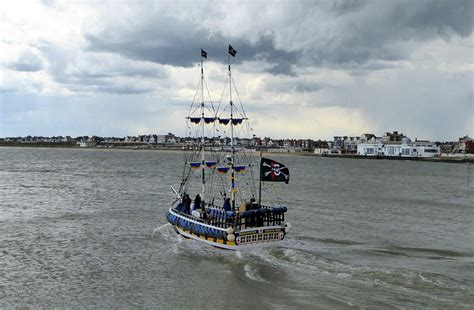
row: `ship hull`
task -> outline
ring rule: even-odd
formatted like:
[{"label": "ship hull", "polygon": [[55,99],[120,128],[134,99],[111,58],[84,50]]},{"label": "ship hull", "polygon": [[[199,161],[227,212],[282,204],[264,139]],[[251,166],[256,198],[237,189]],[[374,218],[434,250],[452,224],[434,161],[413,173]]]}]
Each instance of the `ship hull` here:
[{"label": "ship hull", "polygon": [[[202,222],[189,216],[184,215],[174,209],[170,208],[167,214],[167,218],[170,224],[172,224],[178,233],[184,237],[199,241],[204,243],[221,249],[232,250],[238,250],[273,246],[281,242],[286,237],[285,225],[256,227],[245,229],[228,234],[226,229],[210,225]],[[234,237],[229,238],[230,234]]]}]

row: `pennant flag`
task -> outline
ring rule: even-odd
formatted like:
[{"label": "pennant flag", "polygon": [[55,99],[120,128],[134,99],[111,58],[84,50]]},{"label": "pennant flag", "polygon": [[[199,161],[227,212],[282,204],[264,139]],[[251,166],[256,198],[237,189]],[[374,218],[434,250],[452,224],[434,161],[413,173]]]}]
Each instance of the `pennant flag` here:
[{"label": "pennant flag", "polygon": [[201,165],[201,162],[191,162],[190,165],[192,169],[199,169]]},{"label": "pennant flag", "polygon": [[289,169],[282,164],[270,159],[261,158],[260,169],[260,180],[263,181],[280,182],[284,182],[288,185],[289,179]]},{"label": "pennant flag", "polygon": [[228,172],[229,168],[224,166],[219,167],[217,168],[217,172],[221,174],[226,174]]},{"label": "pennant flag", "polygon": [[202,49],[201,50],[201,57],[203,57],[207,59],[207,52]]},{"label": "pennant flag", "polygon": [[235,56],[237,52],[230,44],[229,46],[229,51],[228,51],[231,56],[235,57]]}]

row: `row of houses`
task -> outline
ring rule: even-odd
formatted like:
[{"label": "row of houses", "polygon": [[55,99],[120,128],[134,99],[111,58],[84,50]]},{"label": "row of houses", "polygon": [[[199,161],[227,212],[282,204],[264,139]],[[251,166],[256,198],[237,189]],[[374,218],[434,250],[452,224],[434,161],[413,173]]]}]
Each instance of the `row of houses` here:
[{"label": "row of houses", "polygon": [[408,137],[402,133],[397,131],[386,132],[381,136],[377,136],[373,134],[364,134],[360,136],[335,136],[333,141],[329,142],[329,147],[327,150],[321,149],[315,149],[315,153],[324,154],[324,153],[333,154],[355,154],[361,156],[390,156],[413,157],[434,157],[438,156],[442,153],[474,153],[474,141],[467,135],[459,139],[459,142],[431,142],[427,140],[421,140],[417,138],[413,141]]},{"label": "row of houses", "polygon": [[[461,138],[456,142],[433,142],[417,139],[413,141],[401,132],[386,132],[381,136],[366,133],[360,136],[335,136],[333,141],[327,141],[307,139],[273,139],[269,137],[238,138],[234,138],[234,146],[277,152],[313,152],[320,155],[329,154],[352,154],[362,156],[384,156],[429,157],[437,156],[441,153],[474,153],[474,141],[467,135]],[[50,137],[38,136],[12,137],[0,138],[0,141],[27,143],[44,142],[52,143],[71,142],[83,147],[104,146],[113,146],[119,144],[127,143],[171,145],[192,147],[201,140],[195,137],[178,137],[171,133],[162,135],[152,134],[144,135],[120,137],[80,136],[73,138],[69,136],[56,136]],[[228,137],[222,137],[205,137],[205,144],[210,146],[223,147],[229,147],[232,140]]]},{"label": "row of houses", "polygon": [[357,145],[357,155],[362,156],[387,156],[410,157],[435,157],[440,155],[440,147],[430,141],[422,140],[411,141],[409,138],[405,138],[401,141],[392,141],[385,143],[381,142],[375,143],[361,143]]},{"label": "row of houses", "polygon": [[31,142],[46,142],[50,143],[69,142],[73,142],[74,140],[75,139],[70,136],[54,136],[50,137],[38,136],[33,136],[27,135],[29,136],[21,137],[10,137],[0,138],[0,141],[13,142],[22,142],[26,143]]}]

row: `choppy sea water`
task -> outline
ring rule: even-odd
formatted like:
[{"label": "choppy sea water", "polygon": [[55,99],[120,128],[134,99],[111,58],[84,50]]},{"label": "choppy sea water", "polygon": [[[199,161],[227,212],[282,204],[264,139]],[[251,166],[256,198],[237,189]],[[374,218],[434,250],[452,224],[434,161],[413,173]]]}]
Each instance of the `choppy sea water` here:
[{"label": "choppy sea water", "polygon": [[294,228],[280,247],[246,252],[223,251],[179,237],[166,222],[165,214],[172,198],[169,185],[178,183],[182,155],[169,152],[83,149],[0,148],[0,308],[18,307],[45,308],[106,308],[221,309],[233,308],[264,309],[404,308],[473,308],[474,301],[474,168],[468,178],[468,165],[424,162],[362,160],[307,157],[278,157],[291,169],[291,182],[278,193],[289,210],[287,218]]}]

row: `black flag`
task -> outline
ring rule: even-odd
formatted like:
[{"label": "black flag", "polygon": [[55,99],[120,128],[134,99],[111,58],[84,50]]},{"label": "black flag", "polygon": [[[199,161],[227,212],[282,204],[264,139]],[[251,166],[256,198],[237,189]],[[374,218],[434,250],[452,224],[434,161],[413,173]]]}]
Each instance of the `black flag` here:
[{"label": "black flag", "polygon": [[262,181],[285,182],[287,185],[289,181],[289,170],[286,166],[273,160],[265,158],[261,158],[260,169],[260,180]]},{"label": "black flag", "polygon": [[228,51],[231,56],[235,57],[235,56],[237,52],[230,44],[229,46],[229,51]]},{"label": "black flag", "polygon": [[207,52],[202,49],[201,50],[201,57],[203,57],[207,59]]}]

